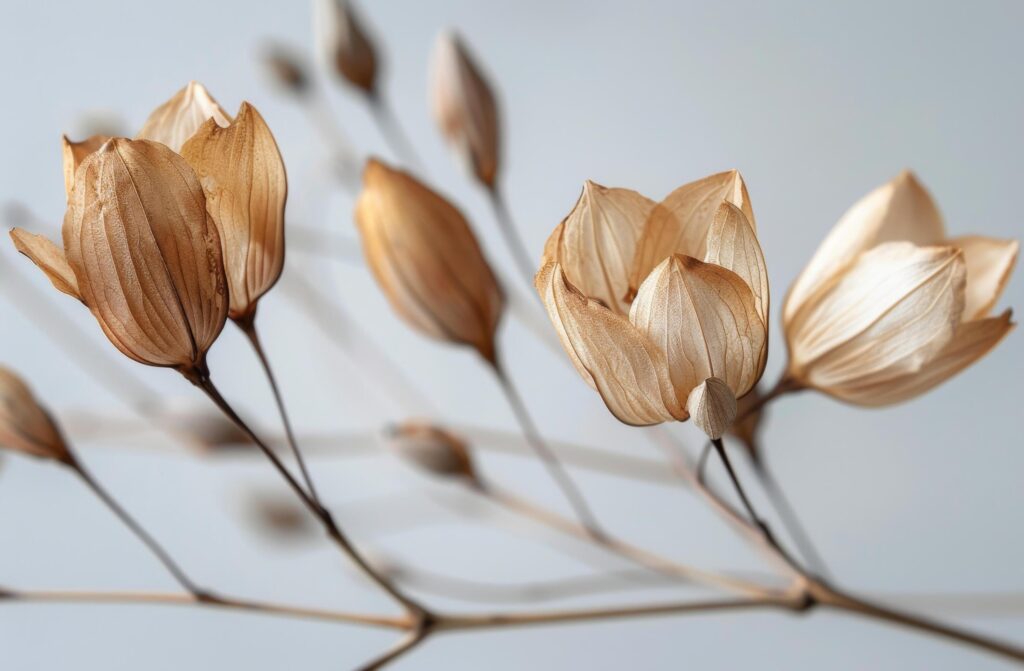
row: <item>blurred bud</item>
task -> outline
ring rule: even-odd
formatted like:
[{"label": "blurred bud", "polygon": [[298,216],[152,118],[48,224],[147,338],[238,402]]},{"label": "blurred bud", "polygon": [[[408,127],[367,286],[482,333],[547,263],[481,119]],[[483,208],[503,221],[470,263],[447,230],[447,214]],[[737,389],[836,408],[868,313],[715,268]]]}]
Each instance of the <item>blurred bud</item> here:
[{"label": "blurred bud", "polygon": [[377,60],[374,47],[358,15],[348,0],[317,0],[315,4],[314,25],[318,50],[327,69],[334,72],[353,85],[371,95],[375,93],[377,69]]},{"label": "blurred bud", "polygon": [[306,509],[293,497],[285,497],[273,492],[251,491],[246,493],[244,504],[245,515],[258,530],[283,542],[293,542],[313,537],[317,527]]},{"label": "blurred bud", "polygon": [[466,443],[455,435],[441,428],[421,422],[407,422],[391,429],[389,444],[402,458],[424,470],[441,477],[462,477],[471,480],[476,480],[475,469]]},{"label": "blurred bud", "polygon": [[40,458],[53,459],[68,464],[73,464],[73,458],[58,428],[48,413],[38,402],[30,389],[16,374],[0,365],[0,448],[5,448]]},{"label": "blurred bud", "polygon": [[451,146],[457,151],[480,182],[489,188],[494,186],[499,166],[499,124],[497,106],[494,95],[459,37],[453,33],[445,33],[439,37],[433,54],[431,93],[433,113],[441,131]]},{"label": "blurred bud", "polygon": [[285,92],[301,97],[307,94],[310,88],[310,78],[307,66],[297,54],[287,47],[277,44],[267,44],[262,50],[262,59],[273,82]]},{"label": "blurred bud", "polygon": [[227,126],[230,122],[230,118],[202,84],[191,81],[167,101],[153,111],[137,135],[135,139],[146,139],[162,143],[176,152],[180,152],[183,145],[199,128],[208,119],[213,119],[219,126]]},{"label": "blurred bud", "polygon": [[464,217],[453,205],[408,174],[371,159],[364,170],[363,187],[356,206],[355,217],[367,263],[393,308],[411,326],[433,338],[473,346],[489,363],[495,360],[495,333],[503,306],[502,293],[477,241]]}]

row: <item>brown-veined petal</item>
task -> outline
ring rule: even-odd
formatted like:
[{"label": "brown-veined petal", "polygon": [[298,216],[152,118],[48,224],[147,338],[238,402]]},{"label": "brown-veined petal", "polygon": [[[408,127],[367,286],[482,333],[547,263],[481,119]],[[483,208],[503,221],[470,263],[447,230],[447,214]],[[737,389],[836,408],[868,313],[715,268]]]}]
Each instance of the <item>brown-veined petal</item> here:
[{"label": "brown-veined petal", "polygon": [[965,236],[949,240],[948,244],[962,250],[966,267],[966,297],[963,320],[968,321],[983,317],[989,313],[1003,291],[1015,264],[1019,249],[1019,242],[1015,240],[1003,240],[979,236]]},{"label": "brown-veined petal", "polygon": [[0,448],[7,448],[33,456],[52,459],[67,463],[72,462],[72,457],[60,431],[48,413],[39,403],[30,389],[20,377],[6,367],[0,366]]},{"label": "brown-veined petal", "polygon": [[732,389],[734,396],[742,396],[755,385],[763,371],[766,329],[757,312],[753,295],[746,281],[730,270],[683,255],[676,254],[659,264],[642,284],[630,311],[630,321],[666,356],[670,375],[678,400],[684,402],[692,389],[709,377],[721,378]]},{"label": "brown-veined petal", "polygon": [[78,286],[78,282],[68,262],[63,250],[45,236],[30,233],[18,227],[10,231],[10,235],[18,251],[27,257],[44,272],[55,288],[68,295],[82,301]]},{"label": "brown-veined petal", "polygon": [[756,231],[756,223],[745,184],[738,171],[731,170],[706,177],[679,187],[654,208],[646,222],[631,266],[630,282],[631,292],[635,292],[650,272],[659,264],[674,253],[683,254],[699,259],[705,257],[707,235],[720,205],[724,201],[731,202],[742,210],[752,228]]},{"label": "brown-veined petal", "polygon": [[66,195],[69,199],[74,185],[74,180],[77,169],[81,162],[89,155],[98,149],[105,142],[111,138],[105,135],[94,135],[78,142],[71,141],[65,134],[62,138],[63,170],[66,191]]},{"label": "brown-veined petal", "polygon": [[769,301],[769,284],[765,259],[757,236],[742,210],[726,200],[720,206],[707,236],[707,250],[703,261],[715,264],[733,271],[746,281],[754,296],[756,308],[763,324],[768,325]]},{"label": "brown-veined petal", "polygon": [[285,250],[284,227],[284,212],[287,193],[287,181],[283,161],[272,133],[260,113],[245,101],[231,125],[223,128],[211,119],[207,120],[182,148],[182,155],[193,168],[205,192],[207,208],[218,228],[222,244],[230,297],[230,318],[239,320],[253,313],[259,300],[277,281],[283,268]]},{"label": "brown-veined petal", "polygon": [[314,26],[318,50],[326,67],[352,84],[370,94],[374,94],[377,68],[377,61],[374,46],[358,15],[348,0],[317,0],[314,9]]},{"label": "brown-veined petal", "polygon": [[712,377],[703,381],[689,393],[687,401],[687,408],[694,424],[714,440],[720,439],[732,424],[737,415],[737,400],[729,386],[719,378]]},{"label": "brown-veined petal", "polygon": [[135,139],[147,139],[163,143],[178,153],[184,144],[199,128],[208,119],[212,118],[219,126],[226,126],[231,122],[230,118],[202,84],[192,81],[153,111],[137,135]]},{"label": "brown-veined petal", "polygon": [[668,374],[664,355],[624,317],[616,314],[596,301],[589,300],[567,282],[560,266],[555,262],[544,266],[537,275],[536,286],[565,349],[585,380],[598,391],[610,411],[622,422],[632,425],[650,425],[673,420],[685,420],[688,416],[674,390]]},{"label": "brown-veined petal", "polygon": [[882,243],[896,241],[906,241],[921,246],[942,244],[945,234],[941,215],[929,193],[911,172],[903,171],[900,175],[861,198],[846,212],[826,237],[787,295],[783,309],[784,323],[788,323],[815,292],[822,291],[831,281],[842,273],[864,252]]}]

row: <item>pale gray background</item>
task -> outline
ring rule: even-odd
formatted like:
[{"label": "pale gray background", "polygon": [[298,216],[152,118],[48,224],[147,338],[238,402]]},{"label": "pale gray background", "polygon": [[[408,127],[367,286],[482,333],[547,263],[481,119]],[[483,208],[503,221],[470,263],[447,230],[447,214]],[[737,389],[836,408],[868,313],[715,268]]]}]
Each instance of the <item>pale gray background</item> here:
[{"label": "pale gray background", "polygon": [[[426,106],[426,61],[437,32],[452,25],[464,32],[500,91],[506,131],[505,186],[533,254],[572,204],[584,179],[635,188],[654,198],[707,173],[737,166],[748,182],[769,264],[775,305],[832,223],[857,197],[910,166],[935,193],[952,232],[1020,237],[1023,6],[1018,2],[724,2],[389,2],[363,3],[387,58],[386,87],[438,187],[466,210],[496,263],[511,268],[484,199],[460,173],[433,128]],[[1024,351],[1016,332],[982,363],[926,397],[895,408],[865,412],[811,394],[779,402],[766,434],[771,460],[835,572],[849,588],[879,593],[1024,591],[1020,428]],[[298,107],[272,90],[255,60],[260,42],[272,36],[307,49],[312,19],[303,2],[5,2],[0,10],[0,62],[3,72],[1,198],[24,201],[55,228],[64,210],[58,134],[81,133],[83,112],[110,109],[134,129],[154,107],[190,79],[203,81],[231,112],[245,98],[260,107],[277,136],[290,172],[292,220],[352,234],[350,198],[328,188],[321,147]],[[639,668],[1008,669],[1002,662],[943,642],[841,616],[819,613],[804,619],[775,614],[696,616],[437,637],[397,669]],[[247,523],[241,504],[252,489],[282,491],[265,463],[240,458],[209,465],[172,447],[160,452],[127,442],[81,441],[82,453],[97,473],[202,582],[227,592],[329,606],[385,610],[389,603],[340,572],[336,554],[317,538],[294,548],[268,539]],[[0,604],[0,666],[6,669],[345,669],[390,644],[391,632],[191,609]],[[49,464],[9,457],[0,476],[0,584],[24,587],[173,589],[165,573],[71,477]],[[371,498],[397,492],[407,504],[431,484],[388,458],[316,461],[317,478],[355,535],[427,567],[500,582],[575,574],[582,568],[544,546],[436,511],[440,524],[382,537],[394,516]],[[370,403],[359,370],[306,324],[282,292],[274,292],[261,308],[261,323],[299,428],[368,430],[393,415]],[[413,335],[393,317],[363,269],[335,266],[330,288],[453,419],[512,429],[512,418],[494,383],[470,354]],[[610,526],[636,540],[706,566],[757,567],[728,532],[685,493],[582,474],[580,480]],[[655,457],[654,449],[637,432],[615,424],[592,391],[511,319],[501,333],[510,366],[546,434]],[[5,301],[0,299],[0,352],[64,418],[87,410],[126,412]],[[212,366],[229,396],[271,428],[277,422],[253,359],[230,324],[212,354]],[[538,467],[521,460],[491,457],[484,465],[494,477],[559,507],[561,500]],[[361,101],[333,86],[330,102],[349,134],[366,150],[388,154]],[[965,617],[936,610],[933,614],[1024,643],[1022,617]],[[170,395],[199,398],[171,372],[144,368],[116,359]],[[71,300],[50,291],[50,297],[107,348],[91,318]],[[785,357],[777,331],[766,377],[773,380]],[[1024,304],[1019,272],[999,306]],[[32,270],[3,243],[0,262]],[[679,433],[694,447],[699,438],[686,426]],[[629,595],[571,603],[630,601]]]}]

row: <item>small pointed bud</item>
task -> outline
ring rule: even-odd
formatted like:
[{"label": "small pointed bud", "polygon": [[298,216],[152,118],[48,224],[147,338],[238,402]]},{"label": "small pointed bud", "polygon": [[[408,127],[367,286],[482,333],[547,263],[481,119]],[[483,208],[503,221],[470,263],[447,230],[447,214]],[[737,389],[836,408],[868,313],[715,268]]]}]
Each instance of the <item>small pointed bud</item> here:
[{"label": "small pointed bud", "polygon": [[192,81],[168,100],[153,111],[135,138],[159,142],[169,147],[175,152],[179,152],[184,144],[199,128],[208,119],[212,118],[219,126],[228,126],[231,119],[202,84]]},{"label": "small pointed bud", "polygon": [[737,401],[732,391],[725,382],[714,377],[705,380],[691,391],[687,400],[687,408],[695,425],[707,434],[711,439],[716,440],[720,438],[732,424],[737,415]]},{"label": "small pointed bud", "polygon": [[317,47],[327,69],[335,73],[354,86],[371,95],[375,93],[377,70],[377,59],[374,46],[356,11],[348,0],[317,0],[315,5],[314,26],[317,42]]},{"label": "small pointed bud", "polygon": [[289,543],[315,537],[316,527],[311,516],[294,497],[283,496],[275,492],[248,491],[243,502],[245,514],[254,527],[279,541]]},{"label": "small pointed bud", "polygon": [[300,97],[306,96],[310,89],[310,77],[307,65],[297,54],[290,49],[280,44],[268,44],[262,50],[262,59],[268,73],[274,84],[287,93]]},{"label": "small pointed bud", "polygon": [[73,458],[65,442],[59,429],[45,409],[41,406],[28,386],[12,371],[0,365],[0,448],[5,448],[40,458],[51,459],[67,464],[73,463]]},{"label": "small pointed bud", "polygon": [[452,433],[432,425],[416,422],[407,422],[396,427],[391,431],[389,444],[399,456],[418,467],[434,475],[444,477],[457,477],[475,480],[475,469],[466,443]]}]

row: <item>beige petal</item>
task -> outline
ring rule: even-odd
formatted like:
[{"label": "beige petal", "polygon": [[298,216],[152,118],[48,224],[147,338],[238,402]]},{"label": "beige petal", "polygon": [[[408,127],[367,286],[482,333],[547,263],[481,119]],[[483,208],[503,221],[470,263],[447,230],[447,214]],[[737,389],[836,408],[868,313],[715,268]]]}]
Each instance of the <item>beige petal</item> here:
[{"label": "beige petal", "polygon": [[7,448],[33,456],[58,460],[68,464],[73,460],[60,431],[47,412],[38,402],[30,389],[14,372],[0,365],[0,448]]},{"label": "beige petal", "polygon": [[757,229],[747,190],[739,171],[733,170],[712,175],[680,187],[667,196],[652,212],[645,224],[631,267],[630,284],[633,293],[656,266],[673,254],[683,254],[700,259],[706,255],[706,239],[719,207],[723,201],[731,202],[742,210],[752,228]]},{"label": "beige petal", "polygon": [[731,387],[735,396],[741,396],[751,389],[763,371],[766,330],[757,313],[753,294],[744,280],[730,270],[683,255],[676,254],[665,260],[651,272],[640,288],[630,312],[630,321],[666,356],[670,376],[678,399],[682,404],[693,388],[709,377],[718,377]]},{"label": "beige petal", "polygon": [[754,296],[756,308],[763,324],[768,325],[769,299],[769,288],[767,268],[763,253],[755,232],[741,209],[727,201],[720,205],[707,237],[707,251],[703,261],[718,265],[733,271],[746,281]]},{"label": "beige petal", "polygon": [[82,301],[78,287],[78,283],[73,271],[68,263],[63,250],[44,236],[30,233],[16,227],[9,233],[17,250],[29,258],[47,275],[54,287],[64,293]]},{"label": "beige petal", "polygon": [[553,248],[555,258],[561,265],[569,281],[586,296],[600,301],[618,314],[627,315],[630,309],[626,297],[629,286],[629,273],[637,242],[646,220],[655,205],[653,201],[631,190],[605,187],[588,180],[576,205],[552,236],[557,238]]},{"label": "beige petal", "polygon": [[854,263],[860,254],[883,242],[906,241],[922,246],[942,244],[945,235],[941,215],[929,193],[911,172],[904,171],[894,179],[863,197],[846,212],[821,244],[808,264],[789,291],[783,309],[783,322],[788,323],[815,292],[824,290],[826,286]]},{"label": "beige petal", "polygon": [[989,313],[1004,289],[1015,264],[1019,249],[1019,243],[1015,240],[1003,240],[978,236],[965,236],[949,240],[948,244],[963,250],[967,273],[966,288],[966,301],[962,319],[966,322],[985,316]]},{"label": "beige petal", "polygon": [[691,391],[687,400],[687,408],[695,425],[703,431],[713,440],[720,439],[736,418],[737,412],[737,400],[730,388],[725,382],[717,378],[712,377],[705,380]]},{"label": "beige petal", "polygon": [[456,477],[475,478],[475,470],[468,446],[463,440],[449,431],[432,425],[418,422],[405,422],[394,429],[391,433],[389,444],[402,458],[432,474],[443,477]]},{"label": "beige petal", "polygon": [[62,139],[63,165],[66,194],[69,199],[73,188],[76,171],[81,162],[89,155],[98,149],[105,142],[111,138],[105,135],[93,135],[80,142],[73,142],[64,135]]},{"label": "beige petal", "polygon": [[314,7],[314,27],[318,49],[325,65],[329,71],[333,71],[353,85],[370,94],[374,94],[377,68],[374,46],[354,9],[348,0],[317,0]]},{"label": "beige petal", "polygon": [[493,187],[499,166],[499,124],[497,104],[493,93],[460,37],[451,32],[440,35],[433,54],[431,92],[433,114],[442,132],[448,141],[462,156],[475,175],[485,186]]},{"label": "beige petal", "polygon": [[208,119],[212,118],[221,127],[230,125],[231,119],[209,93],[202,84],[192,81],[168,100],[153,111],[137,135],[135,139],[147,139],[165,144],[176,152],[180,152],[183,145],[199,128]]},{"label": "beige petal", "polygon": [[232,124],[223,128],[211,119],[206,121],[184,146],[181,153],[195,171],[205,192],[207,208],[218,228],[222,244],[230,297],[230,318],[241,319],[253,314],[258,301],[277,281],[283,268],[285,248],[284,231],[284,212],[287,193],[287,182],[283,161],[271,131],[257,110],[245,101]]},{"label": "beige petal", "polygon": [[67,259],[78,281],[80,293],[112,343],[128,356],[145,364],[191,368],[203,366],[206,352],[223,327],[228,305],[219,236],[205,209],[205,199],[198,181],[185,160],[162,144],[143,140],[135,140],[113,139],[81,163],[63,232]]},{"label": "beige petal", "polygon": [[906,241],[883,244],[863,254],[838,283],[803,310],[787,329],[790,348],[792,375],[810,385],[831,392],[837,388],[879,382],[919,370],[950,341],[959,323],[964,303],[965,269],[961,251],[950,247],[918,247]]},{"label": "beige petal", "polygon": [[598,391],[610,411],[622,422],[632,425],[651,425],[667,421],[687,419],[687,414],[675,393],[667,371],[665,357],[625,318],[612,312],[595,301],[589,300],[569,284],[557,262],[543,266],[536,279],[537,288],[565,349],[585,380]]}]

